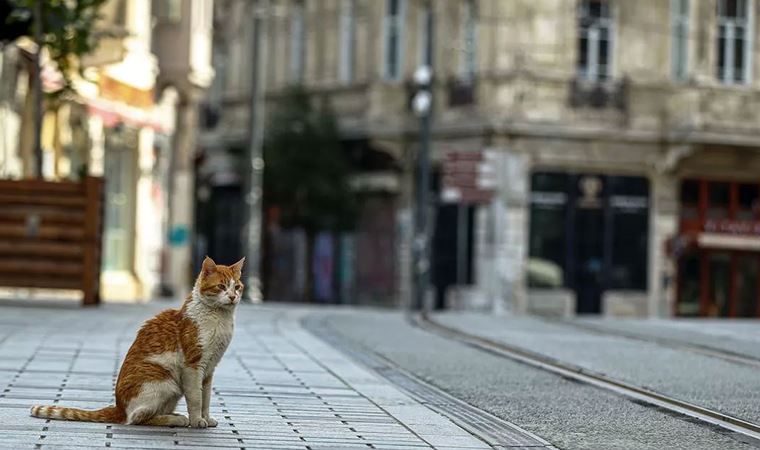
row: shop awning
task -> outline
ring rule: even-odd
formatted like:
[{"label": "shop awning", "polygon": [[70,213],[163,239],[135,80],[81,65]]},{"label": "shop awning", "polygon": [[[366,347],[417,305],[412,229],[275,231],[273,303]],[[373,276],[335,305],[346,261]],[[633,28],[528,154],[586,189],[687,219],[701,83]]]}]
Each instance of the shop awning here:
[{"label": "shop awning", "polygon": [[110,127],[120,122],[137,127],[148,127],[160,132],[166,131],[167,127],[163,122],[158,109],[141,109],[122,104],[118,102],[97,98],[84,99],[84,103],[88,106],[89,113],[101,117],[105,125]]}]

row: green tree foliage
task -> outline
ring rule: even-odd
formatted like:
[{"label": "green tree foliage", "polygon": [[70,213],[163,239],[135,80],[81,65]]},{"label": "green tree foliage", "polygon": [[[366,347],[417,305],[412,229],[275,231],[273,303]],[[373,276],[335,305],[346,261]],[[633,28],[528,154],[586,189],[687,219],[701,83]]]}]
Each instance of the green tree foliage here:
[{"label": "green tree foliage", "polygon": [[342,230],[353,228],[357,207],[357,200],[348,182],[351,168],[340,141],[335,116],[327,105],[317,109],[312,105],[307,95],[302,90],[293,90],[287,94],[274,113],[268,129],[264,149],[265,166],[264,177],[265,202],[269,206],[277,206],[280,210],[281,224],[285,227],[301,227],[311,233],[318,230]]},{"label": "green tree foliage", "polygon": [[98,38],[104,34],[96,30],[96,22],[100,18],[99,9],[108,0],[0,0],[0,10],[3,14],[0,25],[0,41],[12,41],[22,36],[35,37],[34,9],[38,1],[42,1],[42,44],[48,49],[51,59],[56,63],[64,78],[64,90],[71,90],[71,76],[74,70],[78,69],[77,58],[96,49]]}]

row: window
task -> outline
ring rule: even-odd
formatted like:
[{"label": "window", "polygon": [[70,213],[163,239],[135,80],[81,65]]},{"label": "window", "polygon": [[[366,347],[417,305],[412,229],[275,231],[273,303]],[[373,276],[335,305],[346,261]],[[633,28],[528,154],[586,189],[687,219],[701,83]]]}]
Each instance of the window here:
[{"label": "window", "polygon": [[[154,12],[156,17],[159,21],[171,23],[176,23],[181,20],[182,8],[182,4],[181,0],[159,0],[154,3]],[[126,7],[126,1],[122,0],[119,5],[119,9],[121,17],[119,24],[125,24],[124,19],[125,15],[124,10]]]},{"label": "window", "polygon": [[736,214],[736,219],[749,221],[750,220],[754,220],[757,216],[758,206],[760,206],[758,203],[759,193],[758,185],[752,184],[738,184],[738,206]]},{"label": "window", "polygon": [[752,50],[751,43],[751,27],[750,0],[718,0],[717,7],[717,77],[723,84],[743,84],[748,82],[750,78],[750,71]]},{"label": "window", "polygon": [[725,182],[708,182],[708,200],[707,219],[725,219],[729,218],[730,200],[730,184]]},{"label": "window", "polygon": [[647,269],[649,214],[649,181],[642,177],[617,176],[608,178],[612,227],[612,233],[611,264],[608,271],[608,281],[610,288],[625,290],[646,290],[648,279]]},{"label": "window", "polygon": [[422,8],[420,16],[420,24],[419,29],[421,32],[420,38],[419,57],[420,65],[425,65],[432,68],[433,62],[433,38],[434,27],[432,7],[431,3],[426,3],[424,7]]},{"label": "window", "polygon": [[527,279],[529,287],[559,287],[565,285],[565,265],[567,241],[565,236],[568,201],[567,191],[569,178],[566,174],[552,173],[533,173],[531,183],[531,196],[529,249],[530,267]]},{"label": "window", "polygon": [[678,297],[677,312],[679,316],[697,316],[700,312],[700,283],[701,279],[700,272],[700,258],[698,253],[694,252],[688,252],[679,259],[678,270]]},{"label": "window", "polygon": [[689,30],[689,0],[671,0],[671,25],[672,33],[671,52],[672,76],[675,81],[685,81],[688,76],[688,52]]},{"label": "window", "polygon": [[384,77],[389,80],[398,80],[402,72],[402,63],[403,59],[402,54],[403,11],[405,2],[404,0],[386,0],[386,13],[384,19]]},{"label": "window", "polygon": [[579,33],[578,64],[579,76],[585,80],[595,82],[608,80],[611,76],[611,51],[613,24],[610,7],[607,1],[597,0],[583,0],[579,7]]},{"label": "window", "polygon": [[339,75],[341,83],[350,83],[354,80],[355,60],[355,38],[356,16],[356,0],[343,0],[340,11],[340,56]]},{"label": "window", "polygon": [[467,0],[464,4],[464,10],[462,26],[461,71],[460,75],[463,80],[470,80],[473,78],[476,68],[476,12],[474,0]]},{"label": "window", "polygon": [[305,34],[304,11],[304,5],[303,1],[297,1],[293,3],[293,13],[291,17],[291,25],[290,70],[291,80],[294,84],[303,82],[304,72],[305,50]]},{"label": "window", "polygon": [[700,182],[695,180],[684,180],[681,185],[680,195],[681,211],[680,215],[681,220],[694,221],[699,219]]}]

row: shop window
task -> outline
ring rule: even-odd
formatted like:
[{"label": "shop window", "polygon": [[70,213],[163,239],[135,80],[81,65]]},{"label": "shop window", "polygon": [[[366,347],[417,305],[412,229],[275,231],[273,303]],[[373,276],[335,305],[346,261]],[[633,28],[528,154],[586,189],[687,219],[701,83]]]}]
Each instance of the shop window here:
[{"label": "shop window", "polygon": [[694,180],[686,180],[681,185],[680,199],[681,207],[681,220],[685,220],[689,221],[698,220],[699,216],[699,182]]},{"label": "shop window", "polygon": [[700,309],[700,260],[698,252],[684,254],[680,261],[678,267],[678,276],[679,282],[678,297],[678,315],[683,316],[695,316],[699,315]]},{"label": "shop window", "polygon": [[760,206],[758,200],[760,188],[754,184],[739,184],[738,189],[738,202],[739,202],[736,215],[737,215],[736,219],[741,220],[754,220],[757,216],[758,206]]},{"label": "shop window", "polygon": [[609,286],[614,289],[646,290],[647,284],[648,228],[649,217],[648,210],[649,184],[647,178],[637,177],[609,177],[610,192],[610,204],[612,211],[612,241],[611,256],[612,264],[609,274]]},{"label": "shop window", "polygon": [[729,217],[730,195],[730,184],[722,182],[710,182],[708,185],[708,200],[707,219],[724,219]]},{"label": "shop window", "polygon": [[536,173],[532,175],[531,186],[531,190],[534,192],[566,192],[568,188],[568,174],[548,173]]},{"label": "shop window", "polygon": [[532,176],[529,252],[530,258],[528,272],[528,286],[533,287],[558,287],[564,285],[565,256],[566,252],[565,226],[568,182],[568,175],[551,173],[537,173]]}]

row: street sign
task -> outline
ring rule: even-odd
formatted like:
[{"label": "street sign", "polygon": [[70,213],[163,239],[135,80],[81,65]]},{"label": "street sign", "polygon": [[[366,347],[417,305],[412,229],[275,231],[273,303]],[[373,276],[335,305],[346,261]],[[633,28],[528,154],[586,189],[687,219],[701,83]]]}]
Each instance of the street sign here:
[{"label": "street sign", "polygon": [[441,200],[446,203],[474,204],[481,203],[486,203],[490,201],[498,184],[498,175],[495,168],[494,162],[496,158],[496,153],[492,151],[484,151],[480,152],[451,152],[447,154],[442,167],[442,181]]}]

